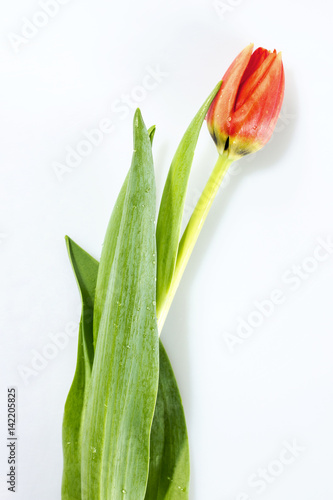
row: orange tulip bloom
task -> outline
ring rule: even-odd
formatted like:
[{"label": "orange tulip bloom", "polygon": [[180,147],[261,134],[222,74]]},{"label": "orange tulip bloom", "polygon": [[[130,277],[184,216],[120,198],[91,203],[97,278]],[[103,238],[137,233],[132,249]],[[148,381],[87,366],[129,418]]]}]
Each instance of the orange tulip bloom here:
[{"label": "orange tulip bloom", "polygon": [[207,123],[209,131],[216,144],[219,153],[228,152],[229,158],[235,160],[245,155],[261,149],[270,139],[281,109],[284,92],[284,74],[281,53],[271,52],[262,48],[257,49],[252,53],[254,44],[250,44],[235,59],[223,77],[221,88],[214,99],[207,114]]}]

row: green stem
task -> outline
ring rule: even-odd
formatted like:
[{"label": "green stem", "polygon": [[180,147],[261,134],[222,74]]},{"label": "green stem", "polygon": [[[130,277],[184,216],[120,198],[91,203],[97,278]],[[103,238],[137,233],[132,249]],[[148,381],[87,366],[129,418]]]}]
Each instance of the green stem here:
[{"label": "green stem", "polygon": [[180,241],[175,269],[174,275],[168,292],[163,302],[158,309],[158,327],[159,333],[161,333],[164,323],[184,271],[201,230],[205,220],[224,177],[233,160],[229,159],[227,154],[219,155],[217,162],[194,210]]}]

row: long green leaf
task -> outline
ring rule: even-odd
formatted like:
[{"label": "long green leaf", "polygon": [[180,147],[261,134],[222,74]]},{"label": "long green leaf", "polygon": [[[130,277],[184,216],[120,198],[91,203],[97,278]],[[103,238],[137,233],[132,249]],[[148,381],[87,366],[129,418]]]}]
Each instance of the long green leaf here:
[{"label": "long green leaf", "polygon": [[187,129],[178,147],[170,167],[163,193],[159,211],[156,234],[157,250],[157,316],[159,319],[161,310],[172,280],[177,257],[185,200],[190,172],[199,135],[203,122],[211,103],[220,87],[221,81],[219,83],[203,104]]},{"label": "long green leaf", "polygon": [[149,477],[145,500],[187,500],[189,493],[190,463],[188,439],[185,418],[181,399],[175,377],[169,359],[163,346],[160,341],[160,373],[158,393],[150,439],[151,443]]},{"label": "long green leaf", "polygon": [[[104,241],[97,279],[94,307],[94,345],[96,345],[100,321],[105,302],[109,279],[116,248],[117,240],[123,212],[124,202],[128,184],[128,178],[129,174],[127,174],[113,209],[107,229]],[[155,126],[153,126],[148,129],[151,145],[155,132]]]},{"label": "long green leaf", "polygon": [[[145,500],[164,499],[188,499],[189,469],[189,450],[185,419],[177,384],[167,355],[160,340],[160,363],[159,386],[150,439],[150,463],[148,485]],[[85,374],[85,364],[87,363],[87,374],[90,375],[93,356],[92,339],[92,306],[94,299],[94,289],[96,284],[98,263],[70,239],[66,238],[71,261],[84,299],[80,326],[78,360],[76,374],[66,404],[63,439],[64,453],[63,500],[75,500],[81,498],[81,488],[80,481],[81,475],[80,429],[83,416],[83,401],[86,393]],[[152,143],[155,127],[151,127],[148,132]],[[105,250],[110,240],[106,238]],[[112,232],[111,222],[107,231]],[[82,331],[87,333],[82,339]]]},{"label": "long green leaf", "polygon": [[[149,477],[145,500],[188,500],[188,487],[190,470],[189,463],[189,449],[185,418],[180,395],[170,362],[161,341],[159,345],[160,366],[159,375],[159,385],[153,422],[151,430],[150,445]],[[81,291],[85,298],[83,307],[80,331],[83,326],[86,336],[83,340],[81,332],[79,336],[79,342],[78,363],[75,377],[67,400],[64,421],[63,441],[64,453],[63,500],[81,499],[81,478],[80,427],[83,416],[82,405],[84,399],[85,379],[85,363],[88,362],[89,374],[91,365],[89,361],[92,357],[92,312],[91,308],[94,300],[94,284],[96,284],[98,263],[70,239],[66,237],[71,260]],[[83,357],[89,346],[90,357]],[[83,342],[87,347],[83,348]]]},{"label": "long green leaf", "polygon": [[64,460],[62,486],[62,500],[79,500],[81,496],[81,426],[84,416],[84,407],[93,361],[93,305],[98,266],[98,262],[94,259],[68,237],[66,237],[67,246],[70,259],[81,295],[82,309],[79,331],[77,362],[74,378],[66,401],[63,422],[63,456]]},{"label": "long green leaf", "polygon": [[[158,392],[150,439],[150,456],[149,477],[145,500],[175,500],[188,498],[189,469],[189,450],[185,419],[181,399],[175,378],[168,357],[160,340],[159,346],[160,364]],[[85,378],[85,364],[88,363],[88,373],[90,373],[92,353],[91,309],[94,297],[94,284],[96,284],[98,263],[81,248],[70,239],[66,237],[72,265],[80,287],[81,293],[85,297],[80,326],[86,333],[86,337],[82,338],[82,332],[79,336],[79,341],[78,363],[75,377],[67,400],[64,421],[64,456],[65,460],[63,490],[63,499],[81,499],[80,474],[81,461],[80,457],[79,430],[82,417],[82,403],[84,398]],[[83,356],[86,351],[90,351],[90,356]],[[81,379],[77,377],[82,373]]]},{"label": "long green leaf", "polygon": [[155,183],[150,139],[138,109],[134,118],[134,149],[131,169],[129,173],[122,211],[111,270],[108,281],[105,304],[101,313],[85,418],[83,424],[84,440],[82,444],[82,500],[103,500],[144,499],[148,475],[150,434],[157,394],[159,371],[158,335],[156,321],[156,249],[154,219],[155,215]]}]

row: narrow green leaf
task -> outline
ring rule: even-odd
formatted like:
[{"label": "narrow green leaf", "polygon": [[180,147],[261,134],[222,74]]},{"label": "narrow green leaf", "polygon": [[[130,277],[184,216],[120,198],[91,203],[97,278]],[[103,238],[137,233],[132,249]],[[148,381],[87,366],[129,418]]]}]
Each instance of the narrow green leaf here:
[{"label": "narrow green leaf", "polygon": [[[97,280],[94,308],[94,345],[96,345],[100,321],[105,302],[109,278],[115,253],[116,245],[123,212],[124,203],[128,182],[128,174],[127,174],[113,209],[107,229],[104,241]],[[155,126],[151,126],[148,130],[151,144],[152,144],[156,128]]]},{"label": "narrow green leaf", "polygon": [[150,140],[151,144],[153,144],[153,140],[155,135],[156,130],[156,126],[154,125],[148,128],[148,133]]},{"label": "narrow green leaf", "polygon": [[[149,477],[145,500],[186,500],[188,496],[189,470],[189,449],[185,418],[180,395],[171,365],[161,341],[159,345],[160,366],[159,375],[159,385],[150,439],[150,456]],[[85,371],[85,362],[89,363],[87,372],[90,374],[92,355],[92,306],[94,298],[94,288],[97,277],[98,263],[70,239],[66,238],[72,264],[80,287],[81,293],[85,297],[82,315],[86,322],[81,319],[80,327],[78,361],[76,373],[66,404],[66,409],[64,419],[63,440],[64,454],[63,500],[81,499],[81,462],[80,445],[74,445],[80,441],[80,424],[83,417],[82,406],[84,398],[84,390],[86,386]],[[81,328],[85,326],[86,337],[82,338]],[[83,357],[86,350],[90,350],[91,356]]]},{"label": "narrow green leaf", "polygon": [[123,202],[121,220],[114,225],[120,229],[114,236],[114,255],[109,279],[103,277],[99,283],[107,283],[105,302],[101,314],[83,430],[85,438],[82,444],[82,500],[103,500],[144,499],[148,475],[150,433],[158,389],[159,363],[158,335],[156,321],[156,250],[154,221],[155,215],[155,183],[150,139],[138,109],[134,118],[134,152]]},{"label": "narrow green leaf", "polygon": [[164,300],[168,292],[172,280],[177,257],[185,200],[187,189],[189,176],[192,164],[195,150],[202,124],[212,101],[220,87],[221,81],[219,83],[203,104],[186,131],[178,147],[170,167],[163,193],[159,211],[156,234],[157,250],[158,257],[157,262],[157,317],[160,318],[160,311],[163,307]]},{"label": "narrow green leaf", "polygon": [[149,476],[145,500],[187,500],[189,496],[190,463],[188,438],[184,413],[182,403],[177,384],[169,359],[163,346],[160,341],[160,373],[158,393],[151,433],[150,463]]},{"label": "narrow green leaf", "polygon": [[84,417],[84,405],[87,395],[87,389],[90,377],[93,361],[93,305],[98,266],[98,262],[89,255],[72,240],[66,236],[66,243],[70,259],[81,295],[82,309],[79,331],[77,362],[75,374],[65,405],[63,424],[63,456],[64,460],[62,486],[62,500],[77,500],[81,498],[81,424]]},{"label": "narrow green leaf", "polygon": [[[149,477],[145,500],[166,499],[188,499],[189,467],[189,453],[185,419],[177,384],[171,366],[160,340],[160,363],[159,386],[150,439],[150,460]],[[81,463],[80,434],[81,423],[84,416],[83,407],[86,391],[86,382],[89,378],[93,359],[92,326],[92,311],[95,287],[97,276],[98,263],[70,239],[66,238],[69,253],[83,299],[83,306],[79,337],[78,360],[75,377],[66,404],[63,431],[64,467],[62,494],[63,500],[76,500],[81,498]],[[148,131],[152,142],[155,127],[151,127]]]}]

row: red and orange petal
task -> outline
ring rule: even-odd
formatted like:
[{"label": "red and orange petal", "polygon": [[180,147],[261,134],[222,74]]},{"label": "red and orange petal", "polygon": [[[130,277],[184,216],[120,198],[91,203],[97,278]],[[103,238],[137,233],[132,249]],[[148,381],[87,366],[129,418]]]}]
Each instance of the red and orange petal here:
[{"label": "red and orange petal", "polygon": [[251,96],[232,116],[230,127],[230,137],[237,135],[248,139],[252,138],[263,145],[267,143],[271,136],[280,112],[284,93],[284,73],[280,53],[276,58],[271,67],[271,71],[267,72],[265,77],[261,82],[254,90]]},{"label": "red and orange petal", "polygon": [[[223,77],[221,87],[217,95],[214,99],[210,108],[207,114],[207,122],[210,132],[217,126],[218,130],[214,133],[228,133],[228,123],[227,119],[231,114],[233,110],[238,88],[245,70],[250,60],[253,48],[253,44],[250,44],[237,56]],[[220,116],[222,120],[218,120]]]},{"label": "red and orange petal", "polygon": [[251,96],[256,88],[256,87],[260,85],[267,75],[271,70],[275,60],[276,60],[276,55],[272,53],[269,53],[266,58],[262,61],[261,65],[255,69],[255,70],[240,86],[237,95],[235,105],[235,110],[239,109]]},{"label": "red and orange petal", "polygon": [[242,87],[245,82],[256,70],[256,69],[260,67],[263,62],[267,57],[269,55],[269,51],[260,47],[259,48],[255,50],[252,54],[249,62],[246,68],[241,81],[240,84],[240,88]]}]

